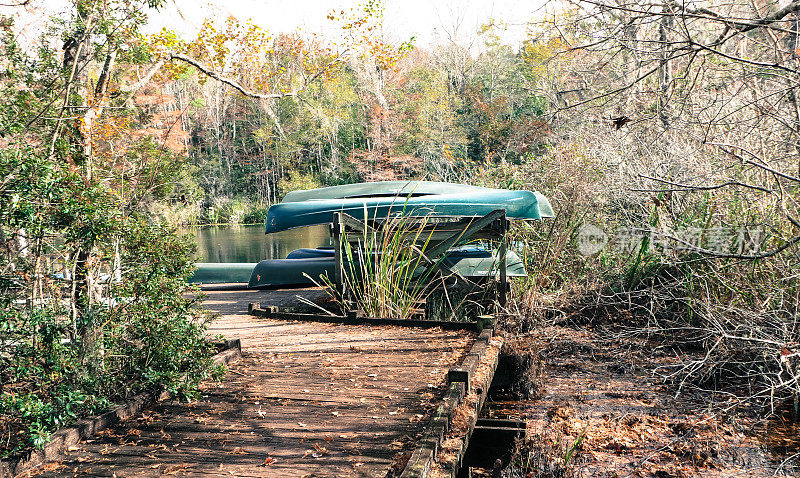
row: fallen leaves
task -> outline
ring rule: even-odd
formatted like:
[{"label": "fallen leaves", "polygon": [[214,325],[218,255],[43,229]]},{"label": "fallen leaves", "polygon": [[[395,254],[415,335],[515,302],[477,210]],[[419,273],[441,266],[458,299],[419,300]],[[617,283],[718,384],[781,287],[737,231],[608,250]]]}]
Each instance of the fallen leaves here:
[{"label": "fallen leaves", "polygon": [[310,453],[313,458],[320,458],[324,456],[331,454],[326,448],[319,444],[315,443],[312,445],[314,450],[306,450],[306,454],[304,456],[308,455]]},{"label": "fallen leaves", "polygon": [[111,449],[111,445],[107,445],[98,452],[102,455],[108,455],[113,453],[117,451],[119,448]]},{"label": "fallen leaves", "polygon": [[[387,372],[376,364],[374,353],[362,359],[354,353],[340,363],[331,363],[332,369],[324,367],[325,361],[332,362],[330,357],[320,354],[319,363],[309,364],[330,373],[330,380],[298,381],[309,377],[306,369],[301,376],[295,364],[287,375],[283,367],[288,362],[296,364],[295,358],[285,354],[268,356],[263,362],[282,379],[289,378],[296,381],[274,397],[271,389],[264,388],[267,384],[257,370],[254,378],[235,377],[239,382],[226,382],[226,390],[216,391],[193,409],[159,414],[147,411],[126,426],[115,429],[128,440],[146,436],[139,444],[139,451],[122,448],[126,454],[133,452],[148,460],[141,467],[151,467],[150,474],[182,475],[188,464],[176,464],[175,458],[188,459],[189,472],[193,472],[189,446],[208,446],[228,457],[224,472],[220,466],[220,475],[234,474],[240,463],[249,462],[253,466],[272,467],[272,473],[265,470],[260,474],[276,474],[277,470],[292,467],[301,456],[319,460],[321,465],[331,454],[336,459],[349,460],[354,468],[364,467],[362,452],[378,446],[389,449],[403,450],[407,444],[394,433],[373,433],[380,423],[395,421],[408,427],[407,414],[410,421],[422,421],[425,417],[418,403],[434,401],[438,381],[427,389],[426,384],[435,380],[429,374],[435,353],[426,355],[421,348],[421,360],[413,359],[420,366],[413,368],[413,374],[403,375],[397,383],[384,384]],[[304,444],[297,444],[289,455],[268,456],[247,438],[240,440],[239,435],[256,435],[261,427],[285,431],[303,437]],[[109,445],[99,443],[91,448],[107,455],[118,451],[120,436],[108,431],[100,434]],[[227,406],[234,397],[244,403],[238,416],[225,416],[229,411],[212,397],[223,395]],[[405,361],[407,357],[390,350],[380,361]],[[103,463],[115,464],[115,457],[98,458]],[[204,432],[187,436],[184,429]],[[405,364],[388,363],[389,370]],[[436,381],[444,376],[439,369]],[[432,342],[431,347],[438,347],[437,342]],[[175,453],[179,443],[181,453]],[[296,372],[299,376],[288,377]]]},{"label": "fallen leaves", "polygon": [[52,472],[57,471],[65,467],[66,466],[59,462],[49,462],[51,463],[46,463],[39,469],[42,471],[48,472]]},{"label": "fallen leaves", "polygon": [[187,466],[187,464],[183,463],[185,464],[180,464],[167,467],[162,470],[162,474],[173,475],[171,474],[176,474],[180,471],[186,470]]}]

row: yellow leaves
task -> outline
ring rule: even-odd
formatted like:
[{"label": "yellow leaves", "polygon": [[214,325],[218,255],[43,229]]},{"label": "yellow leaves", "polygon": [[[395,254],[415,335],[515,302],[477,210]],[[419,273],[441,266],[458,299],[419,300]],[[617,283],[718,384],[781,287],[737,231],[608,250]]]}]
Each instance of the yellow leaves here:
[{"label": "yellow leaves", "polygon": [[521,51],[523,59],[532,75],[539,76],[544,75],[546,71],[545,63],[559,54],[565,51],[568,47],[561,38],[551,38],[548,40],[528,40],[524,42]]}]

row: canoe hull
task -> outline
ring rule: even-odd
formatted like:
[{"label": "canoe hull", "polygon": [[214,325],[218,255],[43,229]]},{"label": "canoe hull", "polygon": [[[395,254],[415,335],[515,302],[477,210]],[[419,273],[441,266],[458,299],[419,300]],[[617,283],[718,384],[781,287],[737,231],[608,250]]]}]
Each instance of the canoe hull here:
[{"label": "canoe hull", "polygon": [[400,196],[417,196],[434,195],[497,190],[494,189],[468,185],[441,182],[425,181],[415,181],[385,181],[351,184],[308,190],[291,191],[283,198],[282,203],[309,201],[314,200]]},{"label": "canoe hull", "polygon": [[[248,284],[248,288],[282,288],[311,286],[316,284],[323,285],[335,277],[335,263],[333,251],[329,249],[298,249],[289,254],[286,259],[268,260],[262,261],[255,266]],[[465,277],[475,278],[497,276],[499,261],[496,253],[476,248],[464,248],[450,253],[443,260],[443,264]],[[523,277],[527,275],[523,262],[516,253],[509,251],[506,257],[508,277]]]},{"label": "canoe hull", "polygon": [[264,260],[255,265],[248,280],[248,288],[283,288],[302,287],[318,285],[322,286],[333,280],[335,273],[335,262],[333,257],[317,257],[297,259],[278,259]]},{"label": "canoe hull", "polygon": [[266,222],[266,234],[299,227],[328,223],[332,222],[334,213],[339,212],[348,214],[359,220],[374,219],[381,219],[396,215],[412,217],[477,217],[486,215],[495,210],[505,209],[508,219],[542,219],[542,213],[551,213],[550,205],[539,207],[543,196],[527,191],[488,190],[483,191],[423,196],[405,198],[401,197],[374,197],[312,200],[297,202],[286,202],[274,205],[269,209]]},{"label": "canoe hull", "polygon": [[188,280],[189,283],[206,284],[231,283],[239,283],[248,282],[256,263],[195,263],[196,269],[194,273]]}]

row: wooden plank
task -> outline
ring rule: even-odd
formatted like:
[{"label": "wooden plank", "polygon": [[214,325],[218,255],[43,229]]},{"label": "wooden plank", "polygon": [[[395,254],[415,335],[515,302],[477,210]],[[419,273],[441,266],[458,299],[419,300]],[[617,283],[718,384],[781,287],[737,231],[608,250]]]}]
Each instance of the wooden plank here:
[{"label": "wooden plank", "polygon": [[[431,414],[439,408],[447,370],[459,362],[473,340],[474,334],[431,328],[410,332],[409,328],[280,321],[246,315],[244,303],[237,314],[224,315],[213,323],[211,333],[242,339],[243,358],[230,368],[226,381],[204,383],[201,397],[191,403],[163,402],[136,418],[120,422],[92,442],[81,442],[63,461],[64,469],[43,472],[42,477],[71,475],[147,477],[171,474],[178,476],[224,476],[293,477],[306,475],[384,477],[399,455],[411,453]],[[241,291],[240,298],[252,302],[265,298],[262,291]],[[225,291],[219,295],[230,299],[235,295]],[[220,307],[230,307],[220,299]]]},{"label": "wooden plank", "polygon": [[[469,445],[481,410],[488,395],[489,389],[497,367],[499,356],[499,350],[493,360],[487,364],[489,368],[487,373],[482,382],[477,384],[475,391],[477,394],[477,399],[475,403],[474,414],[470,418],[466,433],[464,434],[461,448],[457,453],[457,458],[449,472],[452,478],[457,477],[463,464],[464,458]],[[489,338],[486,338],[487,346]]]},{"label": "wooden plank", "polygon": [[[456,409],[463,399],[478,367],[485,358],[487,348],[493,332],[487,328],[476,339],[467,355],[459,366],[451,368],[448,374],[448,392],[428,423],[424,436],[418,443],[400,478],[426,478],[438,456],[439,449],[447,434]],[[478,399],[476,405],[478,412],[482,407],[498,361],[489,364],[489,371],[487,379],[477,387]],[[464,445],[458,457],[455,468],[450,470],[454,478],[457,474],[465,451],[474,428],[478,413],[471,422],[463,439]]]},{"label": "wooden plank", "polygon": [[342,316],[335,316],[315,314],[280,312],[274,307],[262,307],[258,304],[252,302],[248,307],[250,315],[278,320],[318,322],[351,325],[393,326],[421,328],[441,328],[447,330],[454,330],[477,331],[482,330],[484,325],[483,321],[460,322],[428,320],[361,317],[356,315]]},{"label": "wooden plank", "polygon": [[484,329],[478,337],[463,361],[458,367],[454,367],[449,370],[447,376],[448,380],[448,384],[459,382],[463,383],[465,387],[465,391],[469,391],[469,385],[476,370],[479,365],[492,334],[492,329]]},{"label": "wooden plank", "polygon": [[[499,250],[500,261],[499,266],[499,293],[498,300],[501,307],[505,307],[507,304],[508,281],[507,276],[507,240],[504,232],[500,245]],[[505,218],[503,218],[503,222],[505,223]]]}]

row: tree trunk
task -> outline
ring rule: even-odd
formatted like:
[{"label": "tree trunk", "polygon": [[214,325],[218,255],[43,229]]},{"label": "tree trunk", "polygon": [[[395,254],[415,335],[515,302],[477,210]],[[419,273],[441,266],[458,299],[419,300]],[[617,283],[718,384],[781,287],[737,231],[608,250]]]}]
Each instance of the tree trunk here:
[{"label": "tree trunk", "polygon": [[665,130],[670,128],[670,121],[667,110],[672,81],[671,45],[669,40],[669,36],[674,24],[673,10],[671,2],[666,2],[663,6],[663,14],[659,23],[659,43],[661,50],[661,63],[659,71],[659,83],[660,87],[659,96],[659,117]]}]

